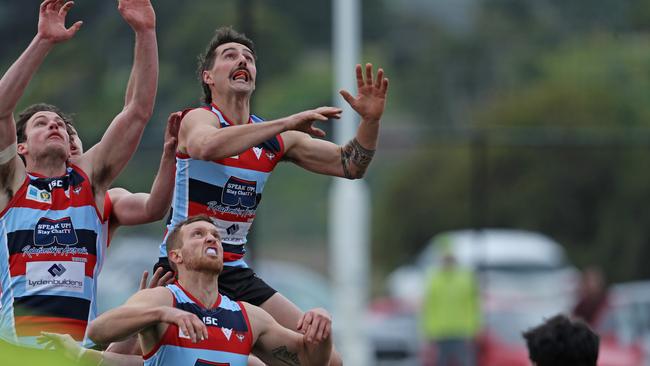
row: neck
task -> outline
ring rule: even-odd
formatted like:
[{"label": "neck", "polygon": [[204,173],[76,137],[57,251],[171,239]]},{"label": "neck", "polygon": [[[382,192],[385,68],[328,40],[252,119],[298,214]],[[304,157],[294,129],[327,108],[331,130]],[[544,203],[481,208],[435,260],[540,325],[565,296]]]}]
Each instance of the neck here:
[{"label": "neck", "polygon": [[235,125],[241,125],[249,123],[250,113],[250,95],[246,94],[231,94],[229,95],[220,95],[213,97],[212,101],[225,115],[230,122]]},{"label": "neck", "polygon": [[27,162],[26,167],[27,171],[31,173],[36,173],[43,176],[48,177],[57,177],[65,175],[66,171],[66,161],[61,159],[61,158],[50,155],[46,155],[37,159],[31,159],[27,158],[26,161]]},{"label": "neck", "polygon": [[179,271],[178,281],[183,288],[189,292],[206,307],[214,305],[219,295],[218,290],[218,274],[205,272],[191,271]]}]

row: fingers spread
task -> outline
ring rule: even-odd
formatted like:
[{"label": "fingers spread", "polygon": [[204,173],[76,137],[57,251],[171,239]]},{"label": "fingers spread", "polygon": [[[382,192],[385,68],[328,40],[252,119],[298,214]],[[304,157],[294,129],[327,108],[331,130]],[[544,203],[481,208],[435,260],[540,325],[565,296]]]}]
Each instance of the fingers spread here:
[{"label": "fingers spread", "polygon": [[142,275],[140,282],[139,289],[141,290],[146,288],[148,276],[148,271],[145,270]]},{"label": "fingers spread", "polygon": [[377,73],[374,87],[378,89],[380,89],[383,81],[384,75],[384,70],[381,68],[379,68]]},{"label": "fingers spread", "polygon": [[353,104],[355,99],[348,91],[344,90],[340,90],[339,93],[344,99],[347,103],[351,105]]},{"label": "fingers spread", "polygon": [[364,82],[362,72],[362,68],[360,64],[357,64],[355,68],[356,77],[357,81],[357,86],[358,88],[362,88],[364,86]]},{"label": "fingers spread", "polygon": [[68,1],[59,9],[58,14],[65,17],[74,4],[74,2],[72,1]]},{"label": "fingers spread", "polygon": [[372,77],[372,64],[368,63],[365,65],[366,77],[365,84],[369,86],[370,86],[373,84]]}]

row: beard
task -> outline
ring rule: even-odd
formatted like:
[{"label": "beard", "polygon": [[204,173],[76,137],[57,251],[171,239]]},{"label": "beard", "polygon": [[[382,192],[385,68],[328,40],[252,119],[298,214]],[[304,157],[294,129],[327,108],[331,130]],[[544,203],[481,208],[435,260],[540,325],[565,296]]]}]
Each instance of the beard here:
[{"label": "beard", "polygon": [[35,154],[34,160],[43,162],[47,165],[57,164],[63,161],[63,162],[67,161],[69,155],[66,149],[59,145],[46,145],[44,149]]},{"label": "beard", "polygon": [[193,271],[210,273],[219,275],[223,269],[223,261],[214,258],[198,257],[187,261],[186,268]]}]

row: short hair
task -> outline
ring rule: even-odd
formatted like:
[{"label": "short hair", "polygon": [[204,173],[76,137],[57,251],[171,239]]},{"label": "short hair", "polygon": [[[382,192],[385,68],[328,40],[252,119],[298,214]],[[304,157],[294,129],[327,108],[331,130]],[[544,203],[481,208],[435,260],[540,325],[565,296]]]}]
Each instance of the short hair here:
[{"label": "short hair", "polygon": [[559,314],[549,319],[542,324],[528,330],[523,333],[528,348],[530,360],[538,366],[596,366],[599,352],[599,336],[591,330],[588,325],[579,320],[570,320],[567,316]]},{"label": "short hair", "polygon": [[39,104],[34,104],[21,111],[16,122],[17,143],[21,143],[26,141],[26,128],[28,120],[35,114],[42,111],[46,111],[53,112],[60,116],[66,124],[66,127],[73,124],[72,117],[64,113],[56,106],[44,103],[37,103]]},{"label": "short hair", "polygon": [[[195,222],[204,221],[209,223],[217,227],[215,221],[207,215],[202,214],[200,215],[192,216],[180,222],[176,225],[174,227],[167,237],[166,244],[166,249],[168,254],[172,250],[177,249],[182,247],[182,239],[180,233],[182,228],[185,226]],[[169,261],[170,267],[177,273],[177,269],[175,265],[172,261]]]},{"label": "short hair", "polygon": [[203,53],[198,56],[198,60],[197,75],[203,89],[203,102],[209,105],[212,101],[212,95],[208,85],[203,82],[203,72],[212,68],[216,59],[215,54],[216,48],[223,44],[232,42],[241,44],[249,48],[253,54],[254,57],[256,57],[253,40],[251,40],[245,35],[234,30],[231,26],[216,29],[215,34]]}]

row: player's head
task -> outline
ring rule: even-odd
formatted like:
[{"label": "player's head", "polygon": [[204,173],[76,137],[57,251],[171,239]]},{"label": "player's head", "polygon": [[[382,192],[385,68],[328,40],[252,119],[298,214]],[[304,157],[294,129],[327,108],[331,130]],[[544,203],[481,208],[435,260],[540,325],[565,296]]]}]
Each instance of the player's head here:
[{"label": "player's head", "polygon": [[191,217],[177,224],[168,236],[166,244],[169,262],[173,270],[179,275],[187,270],[213,273],[219,274],[223,268],[223,251],[220,238],[217,227],[212,219],[205,215],[201,215]]},{"label": "player's head", "polygon": [[255,62],[256,56],[253,42],[243,34],[237,32],[230,27],[221,27],[216,30],[214,36],[206,48],[204,53],[199,56],[197,73],[203,89],[203,102],[209,105],[212,101],[214,92],[221,93],[231,91],[251,94],[255,88],[256,70]]},{"label": "player's head", "polygon": [[19,154],[28,159],[60,158],[65,161],[70,156],[69,135],[67,128],[67,124],[71,119],[59,109],[52,105],[41,103],[30,106],[20,113],[16,122],[16,128],[18,148]]},{"label": "player's head", "polygon": [[68,123],[67,126],[68,133],[70,137],[70,153],[71,157],[80,156],[84,153],[83,144],[80,138],[76,129],[72,124],[73,123]]},{"label": "player's head", "polygon": [[583,321],[573,321],[563,315],[556,315],[542,324],[523,333],[528,348],[530,360],[537,366],[596,366],[599,352],[599,338]]}]

